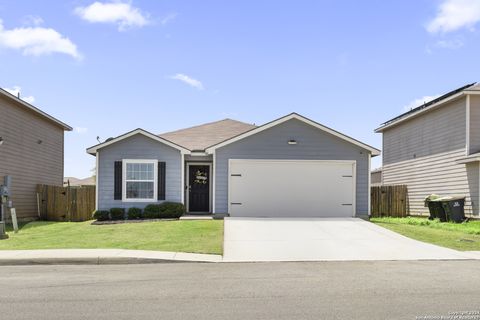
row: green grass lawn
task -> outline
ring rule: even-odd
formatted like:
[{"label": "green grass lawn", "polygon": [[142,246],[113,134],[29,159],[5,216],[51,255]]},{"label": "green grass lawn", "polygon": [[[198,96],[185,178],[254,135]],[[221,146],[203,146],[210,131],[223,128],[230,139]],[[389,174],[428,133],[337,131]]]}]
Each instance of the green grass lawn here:
[{"label": "green grass lawn", "polygon": [[458,250],[467,251],[480,251],[480,221],[474,221],[458,224],[448,222],[442,223],[437,220],[431,221],[426,218],[417,217],[397,218],[371,218],[370,221],[376,224],[411,238],[422,241]]},{"label": "green grass lawn", "polygon": [[173,251],[218,254],[222,254],[223,238],[223,220],[200,220],[178,221],[166,221],[104,225],[91,225],[92,221],[82,222],[55,222],[37,221],[28,223],[22,226],[18,233],[8,232],[10,239],[0,240],[0,250],[74,248],[78,249],[93,248],[101,248],[106,249],[110,248]]}]

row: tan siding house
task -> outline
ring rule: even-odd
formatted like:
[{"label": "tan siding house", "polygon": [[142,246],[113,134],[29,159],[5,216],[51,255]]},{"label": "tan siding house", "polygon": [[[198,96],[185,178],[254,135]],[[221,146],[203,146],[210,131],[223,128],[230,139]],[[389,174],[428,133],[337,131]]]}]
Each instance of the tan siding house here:
[{"label": "tan siding house", "polygon": [[378,169],[372,170],[371,173],[371,185],[374,186],[378,186],[382,184],[382,171],[379,167]]},{"label": "tan siding house", "polygon": [[480,96],[470,96],[470,132],[469,139],[470,143],[469,147],[470,149],[470,153],[475,153],[480,152]]},{"label": "tan siding house", "polygon": [[472,84],[451,92],[429,103],[412,110],[382,125],[375,131],[383,134],[383,152],[382,183],[386,185],[395,184],[404,184],[408,186],[409,208],[409,214],[428,214],[428,209],[424,207],[423,201],[426,196],[433,193],[444,195],[466,195],[466,213],[479,216],[479,168],[480,154],[476,154],[480,149],[480,85]]},{"label": "tan siding house", "polygon": [[62,185],[63,181],[64,159],[64,130],[71,131],[71,127],[1,89],[0,90],[0,137],[2,141],[0,148],[0,184],[3,184],[3,176],[8,175],[12,176],[12,200],[19,219],[26,220],[37,218],[36,184]]}]

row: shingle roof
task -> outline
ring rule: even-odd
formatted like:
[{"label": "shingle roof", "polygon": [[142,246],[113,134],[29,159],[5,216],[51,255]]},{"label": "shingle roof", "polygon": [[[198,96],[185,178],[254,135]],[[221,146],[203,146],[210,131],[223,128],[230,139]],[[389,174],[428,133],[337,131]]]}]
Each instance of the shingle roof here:
[{"label": "shingle roof", "polygon": [[159,134],[158,136],[193,151],[203,151],[208,147],[216,144],[248,131],[257,127],[254,125],[230,119],[225,119],[218,121],[209,123],[188,128],[170,132]]},{"label": "shingle roof", "polygon": [[95,178],[93,175],[92,177],[88,177],[83,179],[72,177],[64,177],[64,185],[69,183],[70,186],[80,186],[95,185]]}]

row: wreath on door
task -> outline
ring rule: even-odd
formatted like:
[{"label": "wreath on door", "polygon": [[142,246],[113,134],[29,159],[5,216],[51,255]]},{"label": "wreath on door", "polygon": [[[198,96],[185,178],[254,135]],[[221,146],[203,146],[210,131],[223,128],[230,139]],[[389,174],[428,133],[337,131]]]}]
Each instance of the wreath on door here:
[{"label": "wreath on door", "polygon": [[194,183],[199,184],[207,184],[207,173],[203,171],[199,170],[197,170],[195,174],[195,178]]}]

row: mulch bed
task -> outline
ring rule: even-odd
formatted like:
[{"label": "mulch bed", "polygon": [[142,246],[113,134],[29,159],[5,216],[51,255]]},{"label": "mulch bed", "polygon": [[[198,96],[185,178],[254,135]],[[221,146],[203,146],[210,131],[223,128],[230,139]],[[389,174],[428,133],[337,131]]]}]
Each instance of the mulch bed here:
[{"label": "mulch bed", "polygon": [[163,221],[169,221],[180,220],[178,219],[140,219],[136,220],[115,220],[99,221],[95,221],[90,224],[95,225],[111,225],[115,224],[134,223],[154,222]]}]

